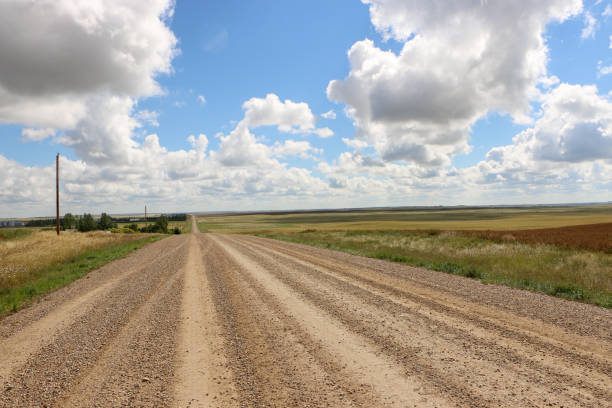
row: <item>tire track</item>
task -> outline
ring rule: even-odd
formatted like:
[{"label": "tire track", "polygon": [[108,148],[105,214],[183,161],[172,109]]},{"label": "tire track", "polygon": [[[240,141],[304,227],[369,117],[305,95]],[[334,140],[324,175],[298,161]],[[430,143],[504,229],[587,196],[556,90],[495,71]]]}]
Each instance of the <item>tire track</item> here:
[{"label": "tire track", "polygon": [[[108,264],[97,270],[91,272],[85,277],[75,282],[69,286],[49,295],[51,299],[43,298],[43,302],[8,318],[0,323],[0,386],[5,387],[11,373],[24,364],[30,356],[53,341],[55,337],[84,315],[93,312],[97,306],[97,302],[116,287],[123,284],[133,275],[143,275],[151,266],[180,249],[183,243],[179,240],[170,240],[162,244],[160,241],[132,254],[127,258]],[[153,259],[143,262],[142,258],[152,255]],[[168,248],[162,252],[157,249],[162,245]],[[123,267],[138,265],[126,271]]]},{"label": "tire track", "polygon": [[208,255],[210,245],[201,246],[196,237],[199,232],[194,220],[192,230],[195,235],[190,236],[188,259],[184,269],[185,284],[182,297],[181,320],[177,350],[177,367],[174,391],[174,407],[238,407],[238,397],[233,385],[233,377],[226,358],[220,328],[210,294],[203,257]]},{"label": "tire track", "polygon": [[[522,329],[553,338],[561,338],[579,348],[590,345],[592,339],[596,339],[595,349],[600,348],[602,343],[610,345],[612,341],[612,314],[609,310],[591,305],[497,285],[487,285],[475,280],[386,261],[348,254],[343,252],[293,243],[256,237],[243,236],[239,239],[255,242],[285,251],[292,256],[299,258],[307,257],[310,261],[335,269],[354,271],[366,271],[379,277],[395,278],[411,285],[411,290],[421,293],[425,297],[432,297],[446,304],[452,304],[461,309],[472,307],[473,313],[496,318],[509,316]],[[608,356],[612,351],[611,345],[604,351]],[[572,337],[578,336],[575,342],[570,338],[566,338],[568,333]]]},{"label": "tire track", "polygon": [[210,278],[213,283],[213,296],[225,328],[226,345],[240,398],[240,407],[300,407],[333,406],[344,407],[359,406],[387,406],[372,396],[366,385],[351,382],[342,368],[323,348],[301,329],[296,321],[282,312],[270,294],[262,291],[260,286],[256,285],[243,274],[242,268],[221,249],[216,244],[208,261],[211,269],[217,272]]},{"label": "tire track", "polygon": [[[268,240],[244,237],[249,243],[265,250],[271,250],[287,259],[335,276],[340,276],[351,281],[357,281],[362,284],[411,301],[412,302],[448,316],[453,316],[463,323],[467,321],[487,330],[494,330],[501,335],[515,338],[522,342],[528,341],[533,346],[548,350],[555,349],[558,353],[576,361],[580,361],[591,366],[602,366],[603,372],[609,372],[612,367],[612,345],[608,341],[608,334],[601,338],[579,335],[562,330],[549,324],[532,319],[528,319],[506,312],[449,296],[439,291],[424,290],[421,286],[421,282],[414,282],[410,279],[395,273],[361,266],[351,266],[318,256],[312,256],[294,248],[290,249],[281,244],[268,246]],[[600,325],[609,329],[604,332],[612,333],[612,316],[607,316],[607,320]],[[566,301],[580,307],[588,306],[595,312],[600,312],[605,309]],[[459,281],[468,279],[458,277],[448,276]],[[501,288],[515,292],[524,292],[506,288]],[[543,299],[549,296],[538,295]],[[390,268],[399,266],[390,264]],[[594,354],[596,359],[590,359]],[[551,298],[546,300],[560,300]],[[603,313],[610,315],[609,311]],[[572,350],[567,350],[570,345]]]},{"label": "tire track", "polygon": [[[263,297],[275,299],[285,312],[285,320],[291,320],[327,354],[327,361],[337,361],[337,366],[341,368],[342,376],[359,385],[351,388],[365,391],[355,403],[361,406],[387,406],[394,407],[417,406],[421,407],[438,406],[453,406],[446,400],[438,397],[439,393],[437,389],[425,387],[414,374],[406,375],[403,369],[397,366],[393,360],[380,356],[373,347],[360,336],[346,329],[343,325],[339,325],[325,312],[316,308],[298,298],[295,293],[274,277],[265,269],[243,257],[241,253],[233,248],[215,235],[213,239],[219,246],[219,252],[236,264],[234,268],[243,270],[242,280],[257,282]],[[342,404],[332,404],[329,406],[345,406]]]},{"label": "tire track", "polygon": [[[165,245],[157,246],[158,250],[169,249],[165,254],[154,262],[140,258],[140,263],[148,266],[137,271],[125,271],[126,276],[107,290],[98,294],[92,307],[79,314],[72,323],[62,326],[49,343],[30,356],[19,369],[15,369],[9,378],[0,399],[0,406],[12,407],[51,406],[70,395],[72,389],[90,370],[94,370],[98,359],[103,358],[106,353],[120,352],[107,348],[129,323],[134,313],[145,304],[155,303],[160,292],[179,266],[184,262],[185,237],[178,237]],[[143,348],[149,347],[146,341],[141,343]]]},{"label": "tire track", "polygon": [[[446,354],[442,361],[448,361],[452,364],[437,363],[439,372],[453,372],[452,366],[466,366],[477,372],[475,377],[472,373],[454,376],[468,379],[472,388],[495,388],[495,384],[504,384],[503,377],[509,375],[514,383],[507,392],[511,395],[527,397],[520,405],[531,401],[524,391],[529,390],[532,395],[539,389],[540,395],[548,401],[564,402],[556,394],[564,394],[573,406],[580,400],[584,406],[591,406],[591,399],[605,400],[610,399],[609,376],[599,375],[589,367],[577,372],[583,379],[576,382],[571,375],[573,369],[565,370],[565,375],[556,372],[561,366],[544,369],[529,358],[529,348],[527,354],[521,354],[493,341],[483,341],[469,333],[462,333],[455,329],[451,330],[440,321],[434,321],[423,317],[427,310],[416,313],[418,319],[414,319],[415,310],[404,307],[389,299],[388,292],[384,297],[355,286],[352,282],[342,281],[320,271],[315,271],[312,265],[307,268],[294,259],[269,259],[266,264],[262,259],[264,253],[275,253],[276,249],[266,239],[265,246],[252,244],[258,239],[248,239],[251,249],[244,245],[245,238],[227,238],[241,247],[240,252],[255,259],[269,270],[273,270],[276,263],[290,265],[274,275],[300,293],[304,293],[307,299],[312,299],[322,308],[333,311],[335,317],[361,332],[368,332],[374,342],[385,345],[391,355],[410,355],[399,339],[409,329],[429,333],[422,335],[419,348],[429,350],[431,355]],[[512,399],[501,392],[497,404]],[[353,293],[353,303],[345,301],[345,294]],[[450,345],[463,350],[462,354],[456,353]],[[310,285],[305,285],[304,280],[310,274]],[[406,326],[406,315],[414,317]],[[424,350],[412,350],[416,353],[424,355]],[[479,378],[477,373],[485,374],[485,378]],[[435,356],[430,365],[439,359]],[[328,285],[333,285],[331,289],[324,289]],[[370,307],[363,307],[364,301]],[[367,309],[367,313],[360,312]],[[496,394],[489,392],[489,396]]]}]

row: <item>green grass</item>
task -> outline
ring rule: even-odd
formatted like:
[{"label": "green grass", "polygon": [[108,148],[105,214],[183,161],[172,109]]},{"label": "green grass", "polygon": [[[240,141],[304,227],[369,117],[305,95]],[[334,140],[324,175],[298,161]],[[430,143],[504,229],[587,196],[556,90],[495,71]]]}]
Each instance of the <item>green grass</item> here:
[{"label": "green grass", "polygon": [[551,295],[612,308],[612,254],[579,250],[573,250],[544,245],[533,245],[516,242],[496,242],[480,238],[457,235],[453,233],[382,231],[320,231],[311,229],[298,232],[291,231],[256,234],[265,237],[338,250],[358,255],[391,261],[481,280],[486,283],[493,283],[545,293]]},{"label": "green grass", "polygon": [[28,304],[35,299],[43,295],[66,285],[93,270],[109,262],[122,257],[133,251],[151,243],[166,237],[166,235],[158,235],[97,249],[90,250],[57,264],[49,266],[37,272],[34,279],[16,286],[0,288],[0,316],[16,311]]},{"label": "green grass", "polygon": [[26,237],[39,229],[35,228],[28,228],[22,227],[24,228],[4,228],[0,229],[0,241],[7,240],[13,240]]}]

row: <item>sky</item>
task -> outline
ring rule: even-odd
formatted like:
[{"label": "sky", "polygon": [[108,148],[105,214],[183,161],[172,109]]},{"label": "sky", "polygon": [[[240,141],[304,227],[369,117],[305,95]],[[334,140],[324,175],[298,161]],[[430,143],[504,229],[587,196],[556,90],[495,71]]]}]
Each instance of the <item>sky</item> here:
[{"label": "sky", "polygon": [[456,0],[312,0],[304,1],[86,0],[0,0],[0,217],[50,216],[55,210],[55,154],[60,153],[62,213],[132,213],[147,207],[154,212],[225,211],[431,205],[476,205],[594,202],[612,201],[612,0]]}]

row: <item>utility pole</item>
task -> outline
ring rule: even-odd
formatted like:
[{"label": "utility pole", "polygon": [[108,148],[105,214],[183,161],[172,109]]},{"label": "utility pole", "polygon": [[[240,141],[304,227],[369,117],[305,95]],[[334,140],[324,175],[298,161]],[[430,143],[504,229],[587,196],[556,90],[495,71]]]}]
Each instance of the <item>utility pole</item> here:
[{"label": "utility pole", "polygon": [[145,204],[145,224],[147,221],[147,207]]},{"label": "utility pole", "polygon": [[59,156],[60,158],[59,152],[56,157],[56,229],[58,237],[60,234],[60,214],[59,205],[60,201],[59,194]]}]

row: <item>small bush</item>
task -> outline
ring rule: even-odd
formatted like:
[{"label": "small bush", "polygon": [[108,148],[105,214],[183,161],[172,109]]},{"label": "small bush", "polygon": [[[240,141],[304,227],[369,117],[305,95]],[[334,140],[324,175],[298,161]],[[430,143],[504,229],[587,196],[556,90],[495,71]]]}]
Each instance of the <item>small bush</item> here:
[{"label": "small bush", "polygon": [[97,229],[97,224],[94,219],[92,215],[86,213],[78,220],[77,227],[80,232],[85,232],[92,231]]},{"label": "small bush", "polygon": [[181,231],[179,227],[175,227],[173,231],[173,234],[177,235],[181,234]]}]

